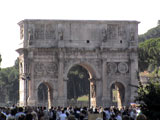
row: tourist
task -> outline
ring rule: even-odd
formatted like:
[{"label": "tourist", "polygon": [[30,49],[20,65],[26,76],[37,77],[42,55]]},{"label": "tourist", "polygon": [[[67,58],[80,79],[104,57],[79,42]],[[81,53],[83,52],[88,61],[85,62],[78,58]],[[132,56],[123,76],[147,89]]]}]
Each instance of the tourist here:
[{"label": "tourist", "polygon": [[132,109],[130,113],[130,116],[132,120],[136,120],[137,114],[136,110],[134,109]]},{"label": "tourist", "polygon": [[104,110],[106,118],[106,120],[109,120],[111,118],[110,113],[110,112],[109,108],[105,108]]},{"label": "tourist", "polygon": [[60,119],[61,120],[67,120],[67,116],[64,112],[64,110],[62,110],[62,112],[59,117]]},{"label": "tourist", "polygon": [[49,112],[46,108],[45,106],[43,109],[44,118],[45,120],[49,120]]},{"label": "tourist", "polygon": [[36,111],[34,109],[31,113],[33,117],[33,120],[38,120],[38,116]]},{"label": "tourist", "polygon": [[68,120],[76,120],[75,116],[74,115],[73,111],[70,111],[70,113],[68,117]]},{"label": "tourist", "polygon": [[59,105],[56,113],[56,120],[59,120],[60,118],[60,116],[61,112],[62,114],[61,109]]},{"label": "tourist", "polygon": [[18,108],[18,114],[17,112],[15,116],[16,120],[18,120],[19,117],[22,117],[26,115],[23,111],[23,108],[21,107]]},{"label": "tourist", "polygon": [[21,120],[33,120],[33,115],[31,113],[27,113],[29,114],[26,114],[25,119],[22,118]]},{"label": "tourist", "polygon": [[6,119],[7,120],[15,120],[16,118],[15,117],[15,113],[16,115],[15,109],[11,109],[11,113],[9,115]]},{"label": "tourist", "polygon": [[121,113],[119,110],[117,113],[116,120],[122,120]]}]

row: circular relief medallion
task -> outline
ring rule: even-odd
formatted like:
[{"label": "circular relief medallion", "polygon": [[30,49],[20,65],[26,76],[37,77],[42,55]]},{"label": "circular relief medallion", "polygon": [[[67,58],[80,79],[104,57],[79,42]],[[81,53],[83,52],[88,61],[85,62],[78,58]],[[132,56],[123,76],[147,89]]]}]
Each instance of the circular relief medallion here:
[{"label": "circular relief medallion", "polygon": [[127,63],[121,62],[123,63],[119,63],[118,66],[118,71],[121,73],[126,73],[128,71],[128,67]]},{"label": "circular relief medallion", "polygon": [[117,70],[117,64],[115,63],[108,63],[107,66],[108,73],[115,73]]},{"label": "circular relief medallion", "polygon": [[44,72],[44,64],[43,63],[39,63],[39,62],[35,64],[34,68],[35,74],[43,74]]}]

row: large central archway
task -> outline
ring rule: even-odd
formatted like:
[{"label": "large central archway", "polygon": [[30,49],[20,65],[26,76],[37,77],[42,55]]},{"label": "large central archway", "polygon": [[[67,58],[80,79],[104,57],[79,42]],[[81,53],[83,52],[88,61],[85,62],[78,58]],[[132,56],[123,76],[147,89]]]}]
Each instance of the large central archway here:
[{"label": "large central archway", "polygon": [[82,64],[76,64],[71,67],[68,72],[67,77],[68,77],[67,84],[67,99],[68,105],[77,106],[96,106],[96,82],[93,78],[94,75],[93,70],[94,69],[90,69],[92,68],[87,66],[89,65],[84,64],[80,63]]}]

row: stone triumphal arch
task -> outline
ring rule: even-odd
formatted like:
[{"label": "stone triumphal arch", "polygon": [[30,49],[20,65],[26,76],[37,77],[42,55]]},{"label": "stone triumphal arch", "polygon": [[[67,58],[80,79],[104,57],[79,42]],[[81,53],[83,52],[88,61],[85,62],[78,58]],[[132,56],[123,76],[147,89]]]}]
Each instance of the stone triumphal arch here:
[{"label": "stone triumphal arch", "polygon": [[104,106],[115,105],[115,101],[117,101],[118,105],[127,105],[134,100],[135,92],[136,88],[131,86],[137,85],[138,56],[137,55],[138,33],[138,21],[107,21],[85,20],[24,20],[19,22],[20,30],[20,35],[21,43],[19,49],[17,50],[19,54],[19,61],[20,71],[19,69],[20,76],[19,81],[20,85],[19,90],[20,96],[19,101],[20,105],[42,105],[39,101],[38,91],[44,86],[44,87],[47,92],[45,95],[42,90],[39,94],[44,94],[44,97],[47,93],[47,105],[50,106],[65,106],[69,105],[67,98],[67,83],[68,79],[67,75],[70,69],[75,65],[79,65],[83,67],[87,70],[89,74],[90,88],[90,102],[92,106],[99,105]]}]

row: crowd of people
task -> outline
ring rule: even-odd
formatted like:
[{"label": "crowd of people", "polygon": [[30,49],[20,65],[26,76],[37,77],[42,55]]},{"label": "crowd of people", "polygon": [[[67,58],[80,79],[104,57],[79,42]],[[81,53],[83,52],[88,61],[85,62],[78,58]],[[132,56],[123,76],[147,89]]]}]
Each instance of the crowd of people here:
[{"label": "crowd of people", "polygon": [[9,108],[3,107],[0,108],[0,120],[88,120],[90,115],[92,115],[97,114],[97,115],[101,114],[102,117],[99,117],[95,119],[98,120],[147,120],[146,116],[142,114],[139,108],[137,107],[124,107],[120,109],[117,108],[113,106],[111,107],[102,108],[102,107],[91,108],[85,107],[51,107],[49,110],[45,107],[19,107],[13,106]]}]

